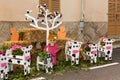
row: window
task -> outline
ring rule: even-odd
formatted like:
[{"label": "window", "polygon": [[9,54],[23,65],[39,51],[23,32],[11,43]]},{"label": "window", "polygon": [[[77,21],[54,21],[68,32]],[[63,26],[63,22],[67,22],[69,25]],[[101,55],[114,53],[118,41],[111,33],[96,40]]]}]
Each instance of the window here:
[{"label": "window", "polygon": [[57,11],[61,12],[60,11],[60,0],[39,0],[39,4],[44,5],[42,4],[46,4],[48,9],[52,12]]}]

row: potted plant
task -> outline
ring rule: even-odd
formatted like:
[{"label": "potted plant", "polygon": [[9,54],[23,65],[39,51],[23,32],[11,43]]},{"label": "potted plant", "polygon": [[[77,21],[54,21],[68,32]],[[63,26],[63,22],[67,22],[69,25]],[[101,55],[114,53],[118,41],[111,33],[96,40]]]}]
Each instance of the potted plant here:
[{"label": "potted plant", "polygon": [[24,34],[24,32],[19,32],[19,40],[23,40]]},{"label": "potted plant", "polygon": [[23,55],[23,51],[21,50],[22,46],[18,45],[13,45],[11,49],[12,49],[12,55],[17,55],[22,56]]},{"label": "potted plant", "polygon": [[101,46],[105,46],[105,42],[102,40],[106,38],[107,37],[102,37],[99,39],[100,43]]},{"label": "potted plant", "polygon": [[39,52],[37,53],[40,58],[40,61],[43,61],[45,57],[46,53],[47,52]]},{"label": "potted plant", "polygon": [[9,47],[4,45],[3,46],[2,45],[0,49],[4,54],[8,48],[9,50]]},{"label": "potted plant", "polygon": [[89,52],[91,49],[89,46],[89,44],[92,44],[89,42],[86,43],[82,46],[84,46],[84,50]]}]

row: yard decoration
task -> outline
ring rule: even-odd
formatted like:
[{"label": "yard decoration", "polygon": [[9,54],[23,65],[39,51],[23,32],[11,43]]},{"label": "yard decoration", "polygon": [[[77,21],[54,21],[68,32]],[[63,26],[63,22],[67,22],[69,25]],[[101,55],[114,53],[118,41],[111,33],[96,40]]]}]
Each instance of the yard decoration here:
[{"label": "yard decoration", "polygon": [[[62,21],[60,21],[60,18],[63,16],[57,12],[59,11],[55,11],[54,14],[50,14],[52,13],[46,8],[46,4],[42,5],[44,6],[40,5],[36,6],[40,9],[40,13],[39,11],[38,15],[41,15],[45,17],[40,19],[40,17],[35,18],[35,17],[30,16],[30,14],[32,11],[31,10],[27,10],[26,15],[25,13],[26,19],[26,20],[31,19],[32,21],[32,23],[30,23],[30,26],[43,30],[46,30],[46,43],[48,46],[48,41],[49,31],[54,29],[61,25],[62,23]],[[44,26],[39,26],[38,23],[39,21],[42,25],[46,25]]]},{"label": "yard decoration", "polygon": [[85,54],[90,57],[90,62],[93,63],[93,62],[96,63],[97,61],[97,54],[98,44],[90,44],[88,45],[90,49],[89,50],[85,50]]},{"label": "yard decoration", "polygon": [[43,61],[45,57],[46,53],[44,52],[39,52],[37,53],[40,58],[40,61]]},{"label": "yard decoration", "polygon": [[49,38],[49,43],[44,49],[44,51],[48,51],[52,56],[53,60],[52,64],[53,62],[53,65],[56,65],[56,55],[57,53],[60,49],[58,45],[57,43],[56,45],[56,36],[52,35],[50,35]]},{"label": "yard decoration", "polygon": [[13,45],[11,49],[12,49],[12,55],[17,55],[22,56],[23,55],[23,51],[21,50],[22,46],[18,45]]},{"label": "yard decoration", "polygon": [[61,26],[60,29],[57,34],[59,40],[60,39],[65,39],[66,35],[65,27],[63,26]]},{"label": "yard decoration", "polygon": [[53,59],[51,54],[47,52],[47,54],[45,56],[43,61],[39,61],[42,60],[40,58],[42,57],[38,56],[37,57],[37,62],[36,63],[37,69],[39,72],[39,65],[41,65],[45,68],[46,72],[47,73],[52,71],[53,65],[52,63]]},{"label": "yard decoration", "polygon": [[19,39],[19,34],[17,32],[16,28],[12,27],[14,28],[11,28],[11,41],[18,41]]},{"label": "yard decoration", "polygon": [[[99,57],[101,57],[101,55],[100,51],[105,53],[105,60],[112,60],[112,57],[113,45],[112,43],[115,42],[115,39],[103,38],[102,42],[103,40],[104,44],[105,45],[101,45],[100,41],[99,40],[98,45]],[[100,38],[100,40],[101,40],[101,39]]]},{"label": "yard decoration", "polygon": [[82,44],[82,42],[76,41],[67,41],[65,47],[65,48],[66,61],[68,61],[68,56],[72,57],[71,58],[71,65],[75,64],[73,63],[79,64],[79,50]]},{"label": "yard decoration", "polygon": [[22,52],[23,50],[23,55],[21,56],[12,55],[12,49],[7,50],[6,54],[8,55],[8,59],[9,67],[8,65],[9,69],[8,72],[13,71],[13,64],[17,64],[25,66],[24,67],[24,76],[26,76],[28,72],[29,75],[30,71],[30,59],[31,61],[30,54],[30,50],[32,49],[32,45],[30,45],[26,47],[21,47]]},{"label": "yard decoration", "polygon": [[8,61],[7,56],[4,52],[0,52],[0,78],[1,80],[8,79],[8,62],[7,59]]},{"label": "yard decoration", "polygon": [[2,45],[0,48],[0,50],[4,53],[6,53],[6,50],[10,48],[9,47],[5,45]]}]

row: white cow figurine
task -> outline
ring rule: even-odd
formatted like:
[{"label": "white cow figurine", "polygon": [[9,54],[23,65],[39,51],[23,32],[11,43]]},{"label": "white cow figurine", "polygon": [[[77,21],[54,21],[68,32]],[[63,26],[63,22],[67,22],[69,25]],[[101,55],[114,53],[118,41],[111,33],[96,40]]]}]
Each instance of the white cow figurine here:
[{"label": "white cow figurine", "polygon": [[90,62],[93,63],[93,62],[96,63],[97,61],[97,52],[98,44],[89,44],[88,46],[90,47],[90,51],[85,51],[85,55],[89,56],[90,58]]},{"label": "white cow figurine", "polygon": [[81,46],[82,42],[74,41],[67,41],[66,44],[65,49],[66,61],[68,61],[68,56],[70,56],[71,60],[71,65],[75,64],[73,63],[79,64],[79,50]]},{"label": "white cow figurine", "polygon": [[11,71],[13,71],[13,64],[23,65],[24,67],[24,76],[26,76],[28,72],[29,75],[30,71],[30,63],[31,59],[30,54],[30,50],[32,49],[32,45],[30,45],[26,47],[22,47],[21,49],[23,52],[23,56],[20,56],[12,55],[12,50],[9,50],[7,53],[8,57],[8,61],[9,65],[8,64],[9,67],[8,72]]},{"label": "white cow figurine", "polygon": [[7,60],[7,55],[5,54],[0,54],[0,80],[8,79],[8,60],[7,62],[8,58]]},{"label": "white cow figurine", "polygon": [[[115,42],[115,39],[113,39],[103,38],[103,41],[105,45],[103,47],[100,43],[100,42],[99,40],[98,47],[98,51],[104,52],[105,54],[105,60],[112,60],[112,56],[113,48],[113,44],[111,43]],[[101,57],[100,54],[99,52],[99,57]]]}]

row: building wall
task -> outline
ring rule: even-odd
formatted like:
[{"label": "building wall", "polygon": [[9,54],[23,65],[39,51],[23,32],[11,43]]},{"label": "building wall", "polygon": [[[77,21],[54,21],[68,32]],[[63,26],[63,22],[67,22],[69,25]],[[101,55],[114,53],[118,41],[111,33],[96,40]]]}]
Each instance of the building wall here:
[{"label": "building wall", "polygon": [[[36,12],[38,11],[36,7],[38,1],[34,2],[34,0],[0,0],[0,21],[24,21],[24,16],[25,18],[24,14],[27,9],[29,9],[33,10],[33,15],[36,16]],[[108,5],[107,7],[108,3],[108,0],[85,0],[85,20],[88,21],[96,21],[98,22],[103,21],[101,22],[107,21],[107,17]],[[63,21],[67,22],[76,21],[80,21],[81,13],[81,0],[61,0],[61,12],[63,15]]]},{"label": "building wall", "polygon": [[[81,29],[79,23],[81,15],[81,0],[61,0],[61,12],[63,15],[63,25],[65,25],[67,34],[67,37],[71,38],[75,40],[84,41],[93,41],[91,42],[98,40],[99,37],[104,36],[107,34],[107,22],[108,4],[108,0],[85,0],[85,26],[83,32],[84,33],[81,33]],[[36,6],[38,3],[33,0],[0,0],[0,42],[7,41],[5,40],[10,40],[10,28],[15,27],[16,27],[18,31],[21,28],[25,28],[30,27],[28,22],[25,22],[24,20],[25,16],[24,15],[27,9],[31,9],[33,12],[32,16],[37,16],[36,13],[38,11],[36,7]],[[59,28],[58,28],[54,30],[57,32]]]}]

